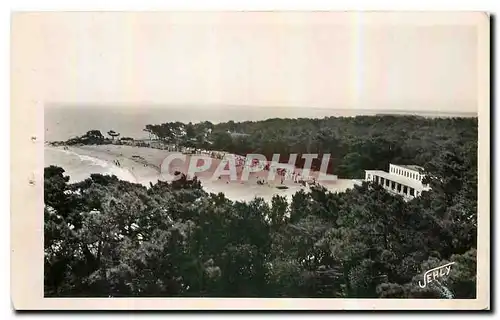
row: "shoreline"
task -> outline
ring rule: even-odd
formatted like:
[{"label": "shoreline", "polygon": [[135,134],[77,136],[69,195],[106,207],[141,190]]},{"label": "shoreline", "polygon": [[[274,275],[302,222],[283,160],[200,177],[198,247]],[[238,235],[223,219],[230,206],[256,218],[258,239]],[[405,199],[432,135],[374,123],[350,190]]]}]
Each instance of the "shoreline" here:
[{"label": "shoreline", "polygon": [[[65,150],[79,155],[86,156],[105,161],[110,165],[129,171],[136,181],[129,181],[149,187],[151,183],[167,180],[160,170],[162,163],[167,156],[174,153],[181,153],[176,151],[171,151],[148,147],[108,144],[103,145],[59,146],[45,145],[46,148]],[[278,174],[274,180],[267,181],[263,184],[257,184],[258,180],[265,178],[269,173],[265,171],[250,173],[248,180],[230,180],[228,175],[216,180],[212,179],[214,172],[222,160],[218,159],[212,159],[211,167],[206,171],[195,174],[201,183],[204,190],[209,193],[224,193],[227,198],[234,201],[249,201],[256,197],[260,197],[267,201],[271,200],[274,195],[284,196],[289,200],[299,190],[306,191],[310,189],[307,184],[303,185],[292,180],[286,180],[281,184]],[[331,192],[342,192],[354,186],[358,180],[352,179],[338,179],[324,183],[319,183]],[[187,174],[187,165],[190,155],[186,155],[186,163],[178,165],[171,165],[169,169],[171,173],[176,170]],[[280,185],[285,185],[287,189],[278,189]],[[237,176],[241,179],[241,169]],[[113,162],[117,160],[119,162],[118,166]]]}]

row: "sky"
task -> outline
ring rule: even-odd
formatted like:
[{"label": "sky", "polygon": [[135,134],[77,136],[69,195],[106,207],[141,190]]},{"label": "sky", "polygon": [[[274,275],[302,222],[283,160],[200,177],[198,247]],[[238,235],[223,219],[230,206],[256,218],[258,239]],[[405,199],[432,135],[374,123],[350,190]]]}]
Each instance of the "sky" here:
[{"label": "sky", "polygon": [[30,48],[23,61],[32,61],[44,103],[73,104],[88,103],[126,105],[142,104],[177,105],[204,105],[208,108],[224,105],[375,109],[418,109],[426,111],[477,112],[478,80],[478,21],[483,22],[481,14],[409,14],[311,13],[236,13],[64,13],[20,14],[13,19],[13,41],[26,37]]}]

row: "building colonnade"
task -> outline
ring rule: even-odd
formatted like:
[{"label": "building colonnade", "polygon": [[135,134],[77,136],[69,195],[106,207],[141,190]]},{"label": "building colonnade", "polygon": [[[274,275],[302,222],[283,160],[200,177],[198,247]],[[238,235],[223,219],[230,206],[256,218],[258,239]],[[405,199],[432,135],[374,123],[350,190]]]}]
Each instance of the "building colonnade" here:
[{"label": "building colonnade", "polygon": [[385,178],[369,172],[367,179],[372,181],[382,186],[387,190],[407,197],[415,197],[419,196],[421,192],[410,186],[405,185],[395,181],[391,180],[386,177]]}]

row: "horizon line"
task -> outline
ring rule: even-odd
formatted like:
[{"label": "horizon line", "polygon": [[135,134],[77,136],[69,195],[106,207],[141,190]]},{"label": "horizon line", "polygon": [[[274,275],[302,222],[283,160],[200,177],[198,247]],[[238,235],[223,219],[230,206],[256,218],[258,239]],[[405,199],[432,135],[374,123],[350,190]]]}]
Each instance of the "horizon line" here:
[{"label": "horizon line", "polygon": [[50,108],[61,108],[65,106],[72,107],[82,107],[84,106],[89,108],[98,107],[124,107],[128,110],[139,107],[175,109],[190,107],[194,109],[199,109],[202,107],[213,106],[222,109],[254,108],[257,109],[310,109],[330,111],[366,112],[375,113],[392,113],[396,114],[401,113],[410,114],[414,113],[415,115],[428,113],[437,114],[471,114],[478,115],[478,111],[466,111],[430,110],[399,108],[390,109],[384,108],[377,109],[365,108],[350,108],[342,107],[338,108],[297,106],[268,106],[260,105],[230,104],[218,104],[214,103],[206,104],[182,103],[176,104],[148,103],[99,103],[93,102],[91,103],[50,103],[44,106]]}]

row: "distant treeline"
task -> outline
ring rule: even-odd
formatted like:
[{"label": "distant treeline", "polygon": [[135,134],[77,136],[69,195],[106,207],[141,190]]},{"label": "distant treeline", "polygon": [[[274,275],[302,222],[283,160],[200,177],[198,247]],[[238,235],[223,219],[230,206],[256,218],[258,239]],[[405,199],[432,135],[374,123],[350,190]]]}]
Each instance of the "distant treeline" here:
[{"label": "distant treeline", "polygon": [[[230,122],[215,124],[209,122],[191,123],[172,122],[155,125],[147,124],[144,130],[149,133],[150,138],[166,145],[221,151],[242,155],[253,153],[263,154],[270,161],[275,153],[280,155],[280,162],[288,162],[290,154],[298,154],[296,166],[301,168],[305,162],[302,154],[318,154],[312,164],[313,169],[319,169],[324,155],[328,154],[330,158],[327,171],[341,178],[364,178],[364,169],[387,170],[390,163],[401,164],[414,164],[425,168],[437,157],[446,151],[456,154],[468,155],[468,159],[475,159],[477,152],[477,133],[478,127],[477,118],[429,118],[414,116],[401,116],[385,115],[381,116],[333,117],[319,119],[269,119],[264,121]],[[58,144],[70,145],[79,144],[97,144],[120,143],[148,146],[129,137],[116,138],[120,135],[112,130],[107,133],[112,139],[107,138],[98,130],[92,130],[83,135]]]},{"label": "distant treeline", "polygon": [[126,137],[118,138],[121,134],[111,130],[107,133],[112,139],[107,138],[102,134],[100,130],[91,130],[84,134],[84,135],[72,138],[65,141],[59,141],[49,142],[53,145],[93,145],[106,144],[118,142],[128,142],[135,140],[131,137]]},{"label": "distant treeline", "polygon": [[[215,124],[207,122],[185,124],[178,122],[173,122],[156,125],[147,125],[144,130],[150,134],[151,138],[182,146],[223,151],[243,155],[250,153],[264,154],[270,161],[274,153],[281,154],[280,162],[287,162],[289,154],[296,153],[300,160],[303,153],[318,154],[318,160],[313,163],[313,167],[320,167],[322,154],[330,154],[329,172],[337,175],[341,178],[364,178],[364,169],[373,169],[388,170],[389,163],[404,164],[416,164],[424,167],[445,150],[455,153],[470,153],[471,159],[477,152],[477,118],[429,118],[413,116],[389,116],[328,117],[321,119],[269,119],[264,121],[230,122]],[[297,166],[302,166],[305,160],[301,163],[297,160]]]},{"label": "distant treeline", "polygon": [[[147,124],[144,130],[149,133],[150,139],[154,139],[161,143],[183,147],[222,151],[242,155],[253,153],[263,154],[270,161],[275,153],[280,155],[280,162],[288,162],[290,154],[298,154],[296,166],[301,168],[305,162],[303,154],[318,154],[312,165],[313,169],[319,169],[324,155],[329,154],[328,173],[336,174],[340,178],[363,178],[365,169],[388,170],[389,163],[404,164],[414,164],[424,167],[444,150],[449,150],[453,153],[470,153],[472,158],[477,152],[477,118],[431,118],[412,116],[381,115],[381,116],[334,117],[319,119],[270,119],[263,121],[229,122],[214,124],[208,121],[197,123],[172,122],[155,125]],[[98,130],[91,130],[82,136],[58,143],[66,145],[85,144],[132,143],[133,139],[128,137],[116,138],[120,135],[112,130],[107,133],[112,139],[107,138]]]}]

